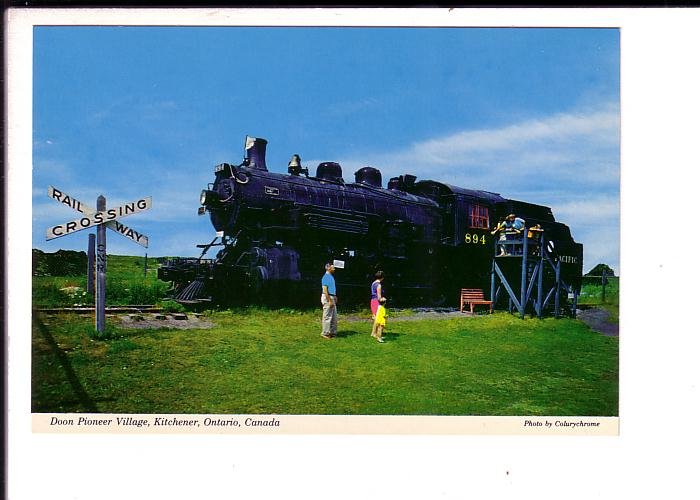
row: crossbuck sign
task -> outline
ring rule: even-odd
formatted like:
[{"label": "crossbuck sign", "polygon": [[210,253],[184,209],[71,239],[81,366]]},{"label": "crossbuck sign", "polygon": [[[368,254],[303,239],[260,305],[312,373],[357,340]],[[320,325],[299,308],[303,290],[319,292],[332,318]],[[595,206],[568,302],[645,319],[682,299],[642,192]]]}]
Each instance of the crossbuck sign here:
[{"label": "crossbuck sign", "polygon": [[58,203],[68,206],[84,215],[74,220],[48,228],[46,232],[46,239],[50,240],[71,234],[75,232],[97,226],[97,240],[95,256],[95,268],[96,274],[95,285],[95,325],[98,332],[103,332],[105,324],[105,280],[107,259],[106,248],[106,227],[147,248],[148,244],[148,237],[122,224],[117,219],[138,213],[150,209],[152,205],[152,197],[147,197],[115,207],[107,209],[105,197],[100,195],[97,199],[97,205],[95,210],[55,187],[49,186],[47,195]]},{"label": "crossbuck sign", "polygon": [[59,203],[70,207],[85,215],[80,218],[48,228],[46,232],[46,239],[50,240],[101,224],[141,245],[148,248],[148,237],[120,223],[117,219],[150,209],[152,205],[152,197],[147,197],[106,210],[96,211],[68,194],[49,185],[48,196]]}]

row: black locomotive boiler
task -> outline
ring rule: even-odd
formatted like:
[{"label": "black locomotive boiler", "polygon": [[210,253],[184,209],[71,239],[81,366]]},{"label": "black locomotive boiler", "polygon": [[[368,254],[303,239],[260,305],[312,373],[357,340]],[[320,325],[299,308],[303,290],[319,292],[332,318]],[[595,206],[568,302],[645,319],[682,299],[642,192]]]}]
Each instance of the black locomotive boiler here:
[{"label": "black locomotive boiler", "polygon": [[[159,279],[173,282],[176,299],[182,302],[209,300],[223,304],[263,303],[276,306],[314,304],[320,301],[320,280],[326,262],[335,262],[340,304],[368,302],[369,286],[377,269],[383,270],[386,276],[384,287],[394,305],[457,306],[460,288],[482,288],[488,297],[491,287],[497,243],[490,230],[507,214],[514,213],[526,221],[527,226],[539,225],[544,231],[547,256],[560,264],[560,270],[543,273],[544,282],[560,279],[567,284],[569,293],[577,293],[580,288],[582,269],[582,245],[574,241],[567,226],[556,221],[548,207],[507,199],[493,192],[466,189],[431,180],[418,180],[411,173],[392,178],[384,188],[380,171],[369,166],[356,170],[354,182],[345,182],[339,163],[325,162],[318,164],[315,176],[310,176],[297,154],[292,156],[287,175],[268,171],[265,159],[267,140],[247,137],[243,162],[238,165],[223,163],[215,167],[215,180],[201,194],[199,214],[208,213],[217,236],[209,244],[197,245],[204,250],[199,258],[171,259],[159,268]],[[502,274],[518,274],[518,258],[510,265],[500,258]],[[204,258],[212,248],[218,249],[215,258]],[[501,294],[501,306],[508,300],[507,294]]]}]

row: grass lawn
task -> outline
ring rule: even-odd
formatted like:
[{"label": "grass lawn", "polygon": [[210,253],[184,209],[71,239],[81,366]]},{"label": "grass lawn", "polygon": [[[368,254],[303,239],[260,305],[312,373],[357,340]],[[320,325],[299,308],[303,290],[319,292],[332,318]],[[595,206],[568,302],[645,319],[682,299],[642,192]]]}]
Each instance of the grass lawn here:
[{"label": "grass lawn", "polygon": [[[107,255],[106,300],[108,306],[134,304],[153,304],[161,301],[170,284],[157,279],[157,260],[153,258],[148,258],[148,265],[144,276],[144,257],[130,256]],[[94,297],[86,293],[87,283],[87,275],[78,276],[34,276],[32,281],[33,291],[32,298],[34,307],[64,307],[94,305]]]},{"label": "grass lawn", "polygon": [[33,323],[32,404],[33,412],[190,413],[238,414],[247,413],[275,414],[494,415],[553,415],[618,416],[618,339],[593,332],[580,321],[569,319],[520,319],[505,313],[448,319],[389,321],[386,344],[377,344],[370,336],[371,323],[362,321],[350,322],[340,314],[339,339],[325,340],[320,337],[320,310],[303,312],[245,309],[211,313],[208,318],[216,327],[198,330],[118,330],[115,339],[95,340],[88,336],[93,321],[91,317],[36,315]]}]

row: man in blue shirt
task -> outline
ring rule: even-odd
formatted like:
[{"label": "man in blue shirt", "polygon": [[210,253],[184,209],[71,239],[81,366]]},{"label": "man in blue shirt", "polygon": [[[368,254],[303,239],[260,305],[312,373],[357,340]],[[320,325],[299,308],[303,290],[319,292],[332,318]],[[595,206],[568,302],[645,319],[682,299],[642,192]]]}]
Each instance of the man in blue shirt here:
[{"label": "man in blue shirt", "polygon": [[321,302],[323,308],[322,323],[322,337],[327,339],[334,338],[337,334],[337,300],[335,280],[333,276],[335,268],[330,262],[325,265],[326,271],[322,278],[321,283],[322,287]]},{"label": "man in blue shirt", "polygon": [[505,228],[508,230],[513,230],[521,233],[524,228],[525,224],[524,220],[520,218],[515,216],[515,214],[509,214],[505,220]]}]

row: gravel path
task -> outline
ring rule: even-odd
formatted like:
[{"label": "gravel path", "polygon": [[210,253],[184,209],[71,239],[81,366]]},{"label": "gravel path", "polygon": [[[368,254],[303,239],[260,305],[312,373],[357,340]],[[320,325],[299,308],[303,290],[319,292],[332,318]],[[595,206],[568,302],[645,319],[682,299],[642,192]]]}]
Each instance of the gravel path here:
[{"label": "gravel path", "polygon": [[619,324],[615,323],[611,323],[607,321],[609,317],[609,313],[603,309],[594,308],[577,311],[577,318],[584,322],[592,329],[606,336],[618,336],[619,332]]},{"label": "gravel path", "polygon": [[208,329],[214,326],[213,322],[208,321],[198,314],[187,313],[189,314],[135,314],[120,316],[121,326],[124,328],[149,329],[165,328],[182,329]]},{"label": "gravel path", "polygon": [[[470,312],[460,313],[457,309],[439,308],[437,309],[416,309],[411,314],[402,313],[398,315],[393,315],[391,310],[388,311],[388,316],[391,322],[404,321],[414,321],[426,319],[447,319],[472,316]],[[370,323],[372,320],[371,316],[345,315],[340,314],[340,319],[349,322],[366,322]]]},{"label": "gravel path", "polygon": [[[577,311],[577,318],[585,323],[592,329],[606,336],[618,336],[619,332],[619,324],[608,322],[609,313],[602,309],[592,308]],[[390,319],[392,322],[401,321],[412,321],[424,319],[447,319],[472,316],[469,312],[460,313],[457,309],[433,309],[417,310],[411,314],[394,316],[390,314]],[[370,322],[372,318],[354,315],[342,316],[342,321],[353,322]]]}]

